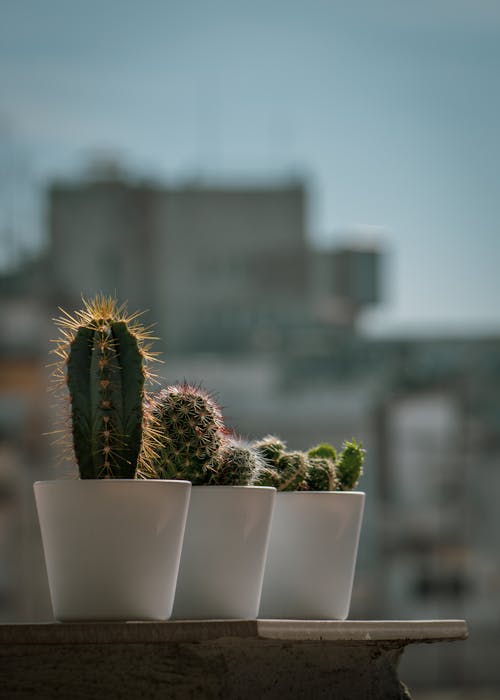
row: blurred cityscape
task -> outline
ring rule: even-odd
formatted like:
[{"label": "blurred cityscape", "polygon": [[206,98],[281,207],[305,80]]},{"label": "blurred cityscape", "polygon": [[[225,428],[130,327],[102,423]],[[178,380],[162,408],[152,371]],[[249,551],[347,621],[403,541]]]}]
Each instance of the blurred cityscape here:
[{"label": "blurred cityscape", "polygon": [[359,437],[368,451],[362,487],[368,496],[350,617],[380,619],[467,618],[471,637],[466,643],[433,645],[407,650],[400,675],[412,687],[500,687],[498,652],[500,561],[497,552],[500,512],[496,502],[500,486],[500,336],[370,338],[359,330],[364,311],[384,301],[385,282],[391,272],[383,242],[339,231],[338,244],[325,250],[313,247],[307,222],[308,189],[303,179],[231,186],[196,180],[175,186],[135,179],[110,161],[97,164],[76,179],[53,182],[46,193],[47,246],[37,255],[17,261],[0,279],[0,621],[38,621],[52,618],[32,494],[32,481],[76,472],[74,466],[60,463],[57,449],[43,433],[52,431],[55,410],[47,386],[50,339],[57,307],[80,308],[81,298],[102,291],[128,301],[129,310],[148,309],[145,322],[154,322],[165,364],[158,369],[166,383],[185,379],[200,382],[217,394],[230,426],[247,439],[275,433],[300,450],[324,440],[340,445],[344,438]]}]

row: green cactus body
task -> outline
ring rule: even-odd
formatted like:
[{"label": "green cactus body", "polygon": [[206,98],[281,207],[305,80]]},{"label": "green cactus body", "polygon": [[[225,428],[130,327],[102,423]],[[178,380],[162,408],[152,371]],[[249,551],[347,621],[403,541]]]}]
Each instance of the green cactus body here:
[{"label": "green cactus body", "polygon": [[254,449],[261,454],[265,464],[256,477],[255,484],[265,486],[272,486],[282,491],[302,490],[306,488],[307,459],[305,454],[301,452],[286,452],[286,444],[278,438],[271,436],[266,437],[253,443]]},{"label": "green cactus body", "polygon": [[307,458],[305,454],[297,451],[283,454],[280,458],[277,465],[277,470],[280,477],[280,483],[278,487],[278,491],[287,491],[306,490]]},{"label": "green cactus body", "polygon": [[260,468],[253,481],[253,484],[257,486],[270,486],[279,489],[281,481],[281,476],[275,468],[266,466]]},{"label": "green cactus body", "polygon": [[263,461],[263,465],[259,470],[255,477],[254,481],[255,485],[276,487],[278,489],[281,482],[281,477],[277,470],[279,458],[285,453],[286,445],[280,438],[269,435],[259,440],[254,442],[252,446],[261,457]]},{"label": "green cactus body", "polygon": [[298,491],[303,490],[318,491],[350,490],[356,487],[362,472],[362,466],[365,452],[360,445],[354,440],[344,443],[342,451],[338,457],[334,447],[327,443],[322,443],[312,448],[305,454],[301,452],[286,452],[286,444],[271,435],[261,440],[253,443],[253,447],[261,454],[265,462],[264,467],[260,469],[253,483],[260,485],[273,486],[279,491]]},{"label": "green cactus body", "polygon": [[264,465],[263,461],[259,454],[253,448],[237,442],[227,442],[221,449],[219,459],[217,465],[210,481],[211,484],[218,485],[245,485],[254,484],[254,480]]},{"label": "green cactus body", "polygon": [[213,398],[208,393],[197,387],[186,384],[170,386],[160,392],[152,402],[151,413],[158,440],[161,445],[157,450],[158,454],[152,465],[162,478],[170,478],[187,479],[196,485],[209,483],[218,466],[219,453],[224,435],[224,424],[220,410]]},{"label": "green cactus body", "polygon": [[307,469],[306,482],[308,490],[317,491],[331,491],[337,488],[335,464],[331,459],[322,457],[308,457],[307,462]]},{"label": "green cactus body", "polygon": [[357,443],[354,439],[351,441],[345,441],[343,447],[336,464],[336,473],[338,484],[338,490],[353,490],[357,485],[362,474],[362,468],[364,460],[365,451],[360,443]]},{"label": "green cactus body", "polygon": [[285,452],[286,447],[285,443],[278,438],[270,435],[269,435],[253,443],[253,448],[261,454],[263,459],[267,462],[268,465],[277,465],[279,459]]},{"label": "green cactus body", "polygon": [[115,300],[98,296],[72,317],[68,314],[56,321],[63,330],[63,338],[56,351],[65,366],[58,369],[69,390],[71,406],[72,441],[81,479],[118,478],[134,478],[137,474],[140,453],[143,446],[143,408],[146,352],[141,347],[144,329],[133,322],[135,317],[127,318],[123,307],[117,307]]},{"label": "green cactus body", "polygon": [[331,445],[327,443],[321,443],[312,448],[307,452],[308,462],[306,481],[308,489],[316,491],[335,490],[337,487],[335,464],[337,457],[335,448]]},{"label": "green cactus body", "polygon": [[331,459],[335,464],[337,457],[336,451],[333,446],[327,443],[321,443],[310,449],[307,453],[309,457],[318,458]]}]

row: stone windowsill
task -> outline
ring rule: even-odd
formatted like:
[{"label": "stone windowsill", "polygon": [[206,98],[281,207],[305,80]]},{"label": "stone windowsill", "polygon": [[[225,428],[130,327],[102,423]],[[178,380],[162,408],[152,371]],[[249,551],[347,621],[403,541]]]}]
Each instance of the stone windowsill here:
[{"label": "stone windowsill", "polygon": [[14,700],[50,700],[57,698],[90,698],[97,700],[146,698],[250,700],[329,698],[337,699],[406,700],[411,696],[398,677],[398,662],[405,647],[410,644],[465,640],[468,626],[461,620],[394,621],[225,620],[204,621],[55,623],[0,625],[0,672],[2,697]]},{"label": "stone windowsill", "polygon": [[0,625],[0,644],[112,644],[187,642],[209,641],[223,638],[258,639],[296,641],[320,641],[342,643],[380,644],[386,642],[395,642],[403,646],[414,643],[428,643],[442,641],[465,640],[468,634],[466,622],[462,620],[396,621],[386,620],[372,621],[244,620],[204,620],[200,621],[134,622],[45,623]]}]

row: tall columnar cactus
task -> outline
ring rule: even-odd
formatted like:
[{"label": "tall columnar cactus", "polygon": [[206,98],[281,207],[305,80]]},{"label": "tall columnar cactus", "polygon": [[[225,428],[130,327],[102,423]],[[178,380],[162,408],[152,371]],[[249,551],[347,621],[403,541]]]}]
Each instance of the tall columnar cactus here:
[{"label": "tall columnar cactus", "polygon": [[351,490],[356,487],[362,474],[362,468],[364,460],[365,451],[362,447],[361,443],[357,443],[353,438],[351,441],[345,441],[341,452],[338,458],[336,466],[336,471],[339,490]]},{"label": "tall columnar cactus", "polygon": [[84,300],[84,308],[72,315],[62,310],[62,316],[55,320],[61,331],[55,351],[59,358],[54,374],[56,381],[67,386],[70,395],[72,444],[82,479],[117,478],[133,478],[137,476],[141,455],[146,455],[151,451],[152,438],[145,428],[143,411],[144,387],[148,360],[153,359],[148,342],[152,338],[138,320],[139,314],[128,315],[124,305],[119,306],[115,299],[99,295],[90,300]]},{"label": "tall columnar cactus", "polygon": [[209,482],[217,466],[225,430],[221,410],[211,395],[199,387],[185,383],[180,385],[172,385],[162,390],[152,401],[149,409],[159,444],[156,458],[152,460],[152,465],[159,477],[169,479],[188,479],[194,484],[205,484]]},{"label": "tall columnar cactus", "polygon": [[233,485],[238,486],[247,485],[251,485],[265,467],[265,463],[258,452],[250,446],[241,442],[233,440],[227,440],[222,446],[219,453],[219,457],[210,480],[210,483],[214,485]]}]

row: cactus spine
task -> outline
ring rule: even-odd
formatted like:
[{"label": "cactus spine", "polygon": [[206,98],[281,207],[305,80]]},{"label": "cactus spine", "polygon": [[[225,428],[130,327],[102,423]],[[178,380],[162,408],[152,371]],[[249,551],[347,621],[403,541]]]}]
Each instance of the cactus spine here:
[{"label": "cactus spine", "polygon": [[55,351],[59,358],[54,376],[62,384],[66,384],[69,391],[71,404],[72,443],[81,479],[118,478],[136,478],[142,453],[147,455],[152,445],[144,424],[143,407],[145,377],[147,373],[147,361],[153,358],[147,343],[151,338],[144,327],[137,322],[138,314],[129,316],[124,305],[119,307],[115,299],[99,295],[91,300],[83,300],[84,308],[73,315],[61,310],[63,315],[55,321],[62,332]]},{"label": "cactus spine", "polygon": [[189,479],[193,484],[205,484],[209,482],[217,466],[225,429],[220,409],[211,395],[199,387],[185,383],[180,385],[172,385],[162,390],[153,400],[150,407],[152,420],[160,445],[157,451],[157,457],[153,459],[152,466],[161,478]]}]

